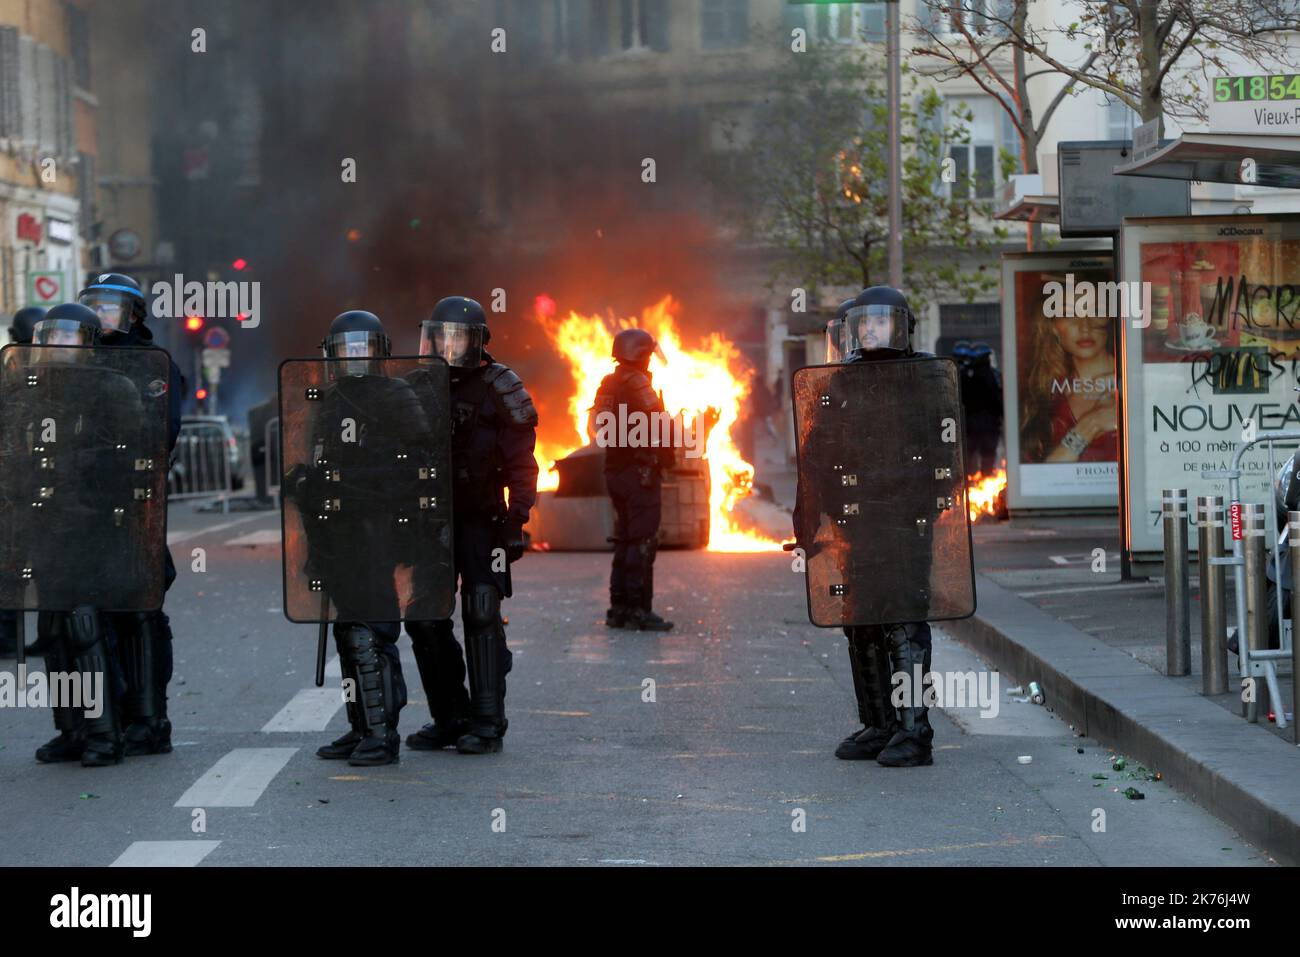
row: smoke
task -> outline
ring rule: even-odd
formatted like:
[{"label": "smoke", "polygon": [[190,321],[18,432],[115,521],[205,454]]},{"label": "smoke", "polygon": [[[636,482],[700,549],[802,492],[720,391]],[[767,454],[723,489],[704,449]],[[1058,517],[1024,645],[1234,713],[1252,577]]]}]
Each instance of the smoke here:
[{"label": "smoke", "polygon": [[[749,296],[728,291],[722,279],[733,260],[731,245],[719,239],[705,167],[706,116],[653,94],[620,101],[613,87],[583,79],[601,63],[557,61],[549,50],[529,48],[541,4],[314,0],[236,0],[214,18],[207,3],[158,4],[174,25],[211,21],[216,38],[204,60],[188,52],[160,65],[160,127],[193,131],[204,118],[218,118],[222,129],[255,126],[258,185],[226,189],[182,182],[164,216],[207,232],[187,246],[205,250],[208,260],[241,255],[253,264],[242,278],[262,281],[263,320],[259,329],[235,331],[235,364],[222,383],[223,395],[249,403],[274,389],[275,368],[284,357],[314,355],[332,316],[354,307],[378,313],[400,353],[415,351],[419,323],[445,295],[473,295],[489,309],[493,355],[519,370],[542,410],[562,414],[570,380],[530,314],[535,295],[550,294],[561,309],[633,316],[668,293],[683,304],[682,325],[688,337],[726,328]],[[508,52],[492,53],[490,30],[505,27]],[[656,183],[642,182],[644,159],[654,159]],[[505,291],[505,313],[491,312],[495,289]],[[355,161],[356,182],[343,182],[343,161]],[[240,176],[239,158],[212,167]]]}]

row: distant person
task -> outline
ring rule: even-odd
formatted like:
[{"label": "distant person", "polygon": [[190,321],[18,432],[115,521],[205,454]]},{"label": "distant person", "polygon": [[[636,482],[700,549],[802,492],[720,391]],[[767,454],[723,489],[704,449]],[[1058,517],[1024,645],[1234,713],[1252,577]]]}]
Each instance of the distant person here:
[{"label": "distant person", "polygon": [[968,361],[961,363],[961,395],[965,420],[967,473],[989,475],[997,470],[999,464],[998,451],[1003,419],[1003,393],[1000,375],[991,363],[991,347],[981,342],[970,345]]}]

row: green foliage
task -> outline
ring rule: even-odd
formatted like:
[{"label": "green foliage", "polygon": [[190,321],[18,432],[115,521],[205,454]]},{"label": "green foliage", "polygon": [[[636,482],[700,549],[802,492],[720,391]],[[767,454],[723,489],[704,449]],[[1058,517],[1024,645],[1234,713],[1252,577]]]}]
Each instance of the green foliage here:
[{"label": "green foliage", "polygon": [[[773,91],[766,99],[750,149],[752,174],[739,187],[746,193],[747,227],[780,253],[773,284],[793,280],[816,294],[821,286],[870,285],[888,281],[888,107],[880,64],[871,64],[866,51],[828,42],[789,56],[787,65],[771,79]],[[976,194],[972,177],[965,183],[944,183],[946,147],[970,141],[963,123],[971,118],[968,112],[953,110],[945,124],[943,99],[931,88],[920,89],[915,76],[908,76],[901,99],[902,205],[905,287],[916,308],[941,287],[969,300],[997,285],[994,270],[961,270],[954,251],[981,251],[1006,235],[1004,228],[989,226],[990,203],[959,196]],[[1005,174],[1018,160],[1005,154],[1000,158]]]}]

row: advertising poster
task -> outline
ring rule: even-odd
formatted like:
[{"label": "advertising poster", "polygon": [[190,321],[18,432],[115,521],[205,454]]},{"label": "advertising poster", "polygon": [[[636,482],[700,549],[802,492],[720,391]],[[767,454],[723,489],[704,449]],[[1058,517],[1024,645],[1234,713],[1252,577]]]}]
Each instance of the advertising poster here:
[{"label": "advertising poster", "polygon": [[1008,509],[1115,507],[1118,501],[1118,453],[1116,361],[1119,326],[1114,302],[1097,301],[1096,292],[1114,284],[1113,260],[1108,249],[1046,253],[1010,253],[1003,256],[1003,324],[1004,402],[1008,468]]},{"label": "advertising poster", "polygon": [[[1160,500],[1163,488],[1187,488],[1191,505],[1199,494],[1228,494],[1228,480],[1205,476],[1204,472],[1228,469],[1246,431],[1300,431],[1300,411],[1296,407],[1297,361],[1300,357],[1300,215],[1126,219],[1123,235],[1123,278],[1135,290],[1150,295],[1150,318],[1126,321],[1124,396],[1128,490],[1126,548],[1137,554],[1161,553]],[[1271,479],[1268,448],[1258,445],[1242,458],[1241,501],[1265,503],[1270,500]],[[1296,446],[1279,443],[1274,457],[1279,468]]]}]

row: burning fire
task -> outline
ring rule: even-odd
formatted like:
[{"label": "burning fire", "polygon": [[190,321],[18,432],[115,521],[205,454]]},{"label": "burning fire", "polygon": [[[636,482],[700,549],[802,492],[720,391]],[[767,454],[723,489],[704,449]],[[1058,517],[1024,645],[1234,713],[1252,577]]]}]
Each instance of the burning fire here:
[{"label": "burning fire", "polygon": [[710,476],[710,551],[745,552],[780,550],[780,542],[739,526],[731,512],[739,502],[751,494],[754,468],[740,456],[729,433],[749,392],[751,372],[742,368],[739,352],[731,342],[714,332],[694,349],[683,345],[673,316],[676,306],[669,296],[643,311],[639,319],[615,320],[572,312],[560,318],[553,298],[539,295],[535,301],[535,319],[544,329],[554,349],[568,362],[575,387],[568,400],[568,414],[573,427],[569,441],[537,441],[536,457],[540,468],[539,489],[554,489],[559,482],[553,464],[587,443],[587,419],[602,378],[614,368],[611,353],[614,334],[624,328],[641,327],[655,336],[667,362],[652,357],[650,368],[655,389],[662,391],[666,408],[672,415],[684,411],[687,422],[710,406],[719,411],[719,421],[709,434],[705,453]]},{"label": "burning fire", "polygon": [[1004,462],[1003,467],[987,476],[979,472],[968,480],[968,505],[970,521],[974,524],[982,515],[997,516],[1001,509],[1000,499],[1007,486],[1007,475]]}]

